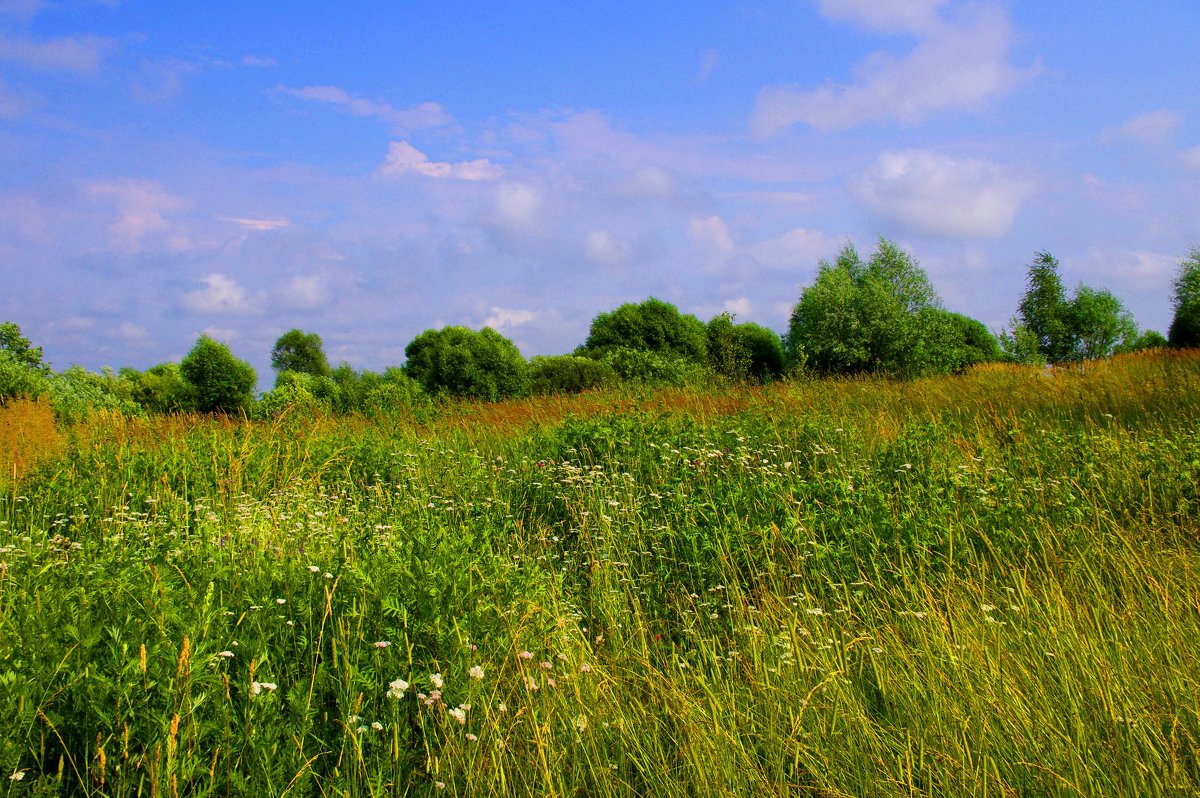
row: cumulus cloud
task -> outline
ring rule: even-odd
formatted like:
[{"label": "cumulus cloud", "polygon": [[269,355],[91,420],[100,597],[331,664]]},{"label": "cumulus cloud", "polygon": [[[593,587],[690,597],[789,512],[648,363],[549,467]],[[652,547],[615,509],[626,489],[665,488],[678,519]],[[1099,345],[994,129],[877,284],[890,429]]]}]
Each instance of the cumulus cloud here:
[{"label": "cumulus cloud", "polygon": [[746,297],[741,297],[733,299],[729,299],[724,302],[721,309],[737,317],[744,318],[751,314],[754,306],[752,301]]},{"label": "cumulus cloud", "polygon": [[503,231],[509,233],[542,235],[541,218],[544,204],[541,192],[531,184],[505,183],[497,186],[494,198],[494,212],[493,221]]},{"label": "cumulus cloud", "polygon": [[[1148,291],[1161,292],[1169,285],[1178,268],[1179,259],[1177,255],[1159,253],[1147,250],[1133,250],[1115,251],[1098,247],[1089,249],[1079,266],[1083,270],[1101,277],[1103,282],[1125,291]],[[1076,259],[1067,259],[1067,265],[1076,266]]]},{"label": "cumulus cloud", "polygon": [[783,267],[792,266],[810,266],[822,259],[830,257],[842,246],[843,240],[827,236],[819,231],[802,228],[796,228],[779,237],[754,244],[747,248],[747,253],[766,265]]},{"label": "cumulus cloud", "polygon": [[587,233],[584,240],[584,251],[586,259],[599,265],[618,265],[628,260],[630,252],[628,243],[615,237],[609,232],[605,230],[594,230]]},{"label": "cumulus cloud", "polygon": [[484,320],[482,326],[491,328],[500,332],[527,324],[537,319],[538,314],[532,311],[524,309],[511,309],[499,307],[492,307],[490,314]]},{"label": "cumulus cloud", "polygon": [[843,130],[868,122],[898,121],[907,124],[916,124],[935,112],[951,109],[975,109],[1009,92],[1033,74],[1035,68],[1017,68],[1010,63],[1009,56],[1015,37],[1011,24],[1003,9],[989,5],[966,9],[952,19],[937,14],[939,2],[896,3],[840,0],[821,4],[833,20],[851,20],[873,30],[904,31],[918,35],[918,44],[908,53],[899,57],[879,50],[857,66],[854,80],[848,84],[832,83],[812,89],[785,86],[765,87],[758,95],[750,124],[758,135],[766,136],[800,123],[821,130]]},{"label": "cumulus cloud", "polygon": [[328,298],[325,279],[320,275],[295,276],[287,285],[284,291],[284,301],[291,307],[299,309],[314,309],[324,304]]},{"label": "cumulus cloud", "polygon": [[694,246],[707,252],[711,257],[720,258],[726,258],[734,254],[737,248],[726,223],[720,216],[712,215],[707,217],[692,217],[689,223],[688,236]]},{"label": "cumulus cloud", "polygon": [[479,159],[452,163],[430,161],[427,155],[405,141],[390,142],[386,159],[379,172],[386,177],[399,177],[409,174],[414,174],[434,178],[450,178],[468,181],[481,181],[496,180],[503,176],[504,172],[501,166],[492,163],[487,159]]},{"label": "cumulus cloud", "polygon": [[1183,120],[1180,114],[1167,110],[1157,110],[1137,115],[1129,119],[1110,133],[1111,137],[1143,143],[1152,143],[1160,141],[1166,138],[1176,131],[1182,124]]},{"label": "cumulus cloud", "polygon": [[677,185],[675,178],[665,170],[656,166],[647,166],[638,169],[634,174],[617,185],[617,194],[621,196],[641,198],[669,198],[675,194]]},{"label": "cumulus cloud", "polygon": [[107,38],[89,35],[64,37],[40,41],[28,38],[15,38],[0,33],[0,61],[36,71],[86,74],[93,73],[98,69],[105,54],[116,49],[116,42]]},{"label": "cumulus cloud", "polygon": [[352,95],[344,89],[334,86],[313,86],[294,88],[280,86],[274,90],[277,94],[336,106],[357,117],[374,117],[385,121],[396,131],[424,130],[454,125],[454,119],[441,104],[430,102],[420,104],[404,109],[396,109],[386,102],[374,101]]},{"label": "cumulus cloud", "polygon": [[153,181],[130,179],[93,182],[87,186],[90,196],[109,200],[117,206],[118,219],[109,226],[110,246],[125,253],[134,253],[142,250],[151,236],[161,240],[168,248],[178,251],[190,248],[191,244],[183,228],[171,222],[167,217],[191,207],[188,201],[170,193]]},{"label": "cumulus cloud", "polygon": [[1034,190],[1031,182],[994,163],[976,159],[958,160],[929,151],[912,150],[881,153],[875,166],[850,184],[855,197],[882,216],[897,221],[919,233],[946,238],[996,238],[1009,231],[1023,200]]},{"label": "cumulus cloud", "polygon": [[128,322],[123,322],[118,326],[114,332],[114,337],[128,343],[140,343],[149,339],[149,334],[145,327]]},{"label": "cumulus cloud", "polygon": [[229,315],[252,315],[259,311],[259,303],[253,300],[245,289],[234,280],[224,274],[214,273],[203,277],[201,281],[205,287],[184,294],[181,303],[185,310],[198,314]]}]

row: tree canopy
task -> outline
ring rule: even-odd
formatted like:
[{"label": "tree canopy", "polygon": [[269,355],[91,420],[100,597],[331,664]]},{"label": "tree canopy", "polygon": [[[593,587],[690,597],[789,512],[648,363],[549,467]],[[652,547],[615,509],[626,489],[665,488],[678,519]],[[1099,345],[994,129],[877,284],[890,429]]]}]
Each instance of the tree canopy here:
[{"label": "tree canopy", "polygon": [[704,323],[693,315],[683,314],[673,305],[652,297],[639,304],[626,303],[611,312],[598,314],[592,322],[587,339],[578,353],[600,358],[607,351],[621,348],[651,352],[670,357],[680,357],[696,363],[705,363],[707,355],[707,337]]},{"label": "tree canopy", "polygon": [[1179,271],[1173,283],[1173,299],[1174,313],[1168,336],[1170,344],[1177,347],[1200,347],[1200,245],[1192,249],[1187,259],[1180,263]]},{"label": "tree canopy", "polygon": [[437,330],[426,330],[407,345],[405,352],[407,360],[405,370],[429,394],[473,398],[492,401],[525,394],[528,387],[528,371],[526,362],[514,343],[487,326],[478,332],[464,327],[452,326]]},{"label": "tree canopy", "polygon": [[331,370],[320,336],[315,333],[306,333],[298,329],[292,329],[280,336],[274,344],[271,354],[272,368],[280,375],[289,371],[321,377],[330,376]]},{"label": "tree canopy", "polygon": [[235,357],[227,346],[203,334],[180,364],[180,374],[189,387],[193,408],[201,412],[214,412],[229,413],[244,410],[251,404],[257,375],[250,364]]}]

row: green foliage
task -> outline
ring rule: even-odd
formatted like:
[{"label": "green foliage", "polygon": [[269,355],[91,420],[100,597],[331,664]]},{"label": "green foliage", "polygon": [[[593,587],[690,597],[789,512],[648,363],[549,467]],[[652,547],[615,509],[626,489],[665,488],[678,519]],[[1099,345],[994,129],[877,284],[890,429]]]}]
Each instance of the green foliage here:
[{"label": "green foliage", "polygon": [[188,408],[191,402],[191,390],[183,379],[179,364],[173,363],[161,363],[141,372],[131,368],[125,368],[120,371],[121,379],[127,383],[127,390],[129,398],[147,412],[163,414],[180,412]]},{"label": "green foliage", "polygon": [[1080,284],[1071,298],[1067,298],[1058,271],[1058,261],[1049,253],[1039,252],[1029,269],[1026,290],[1012,323],[1013,333],[1002,335],[1002,347],[1011,360],[1024,363],[1044,362],[1057,363],[1104,358],[1116,351],[1126,351],[1133,347],[1138,337],[1138,331],[1132,316],[1111,292]]},{"label": "green foliage", "polygon": [[227,346],[203,334],[192,349],[184,358],[180,366],[180,373],[191,394],[190,403],[192,408],[201,412],[234,413],[250,409],[253,399],[253,391],[256,380],[255,371],[250,364],[235,357]]},{"label": "green foliage", "polygon": [[279,376],[290,371],[320,377],[328,377],[331,371],[320,336],[315,333],[306,333],[298,329],[292,329],[280,336],[274,344],[271,354],[272,367]]},{"label": "green foliage", "polygon": [[34,347],[29,339],[22,335],[19,325],[12,322],[5,322],[0,325],[0,352],[5,353],[15,362],[44,373],[49,372],[49,367],[43,363],[43,353],[41,347]]},{"label": "green foliage", "polygon": [[1178,273],[1173,283],[1173,301],[1174,313],[1168,336],[1171,345],[1177,347],[1200,347],[1200,246],[1193,248],[1188,257],[1180,263]]},{"label": "green foliage", "polygon": [[54,375],[49,380],[49,396],[57,420],[64,423],[77,423],[96,411],[104,410],[126,414],[136,414],[141,408],[131,396],[129,384],[109,369],[105,369],[99,374],[91,373],[76,364],[62,372]]},{"label": "green foliage", "polygon": [[787,341],[788,360],[805,359],[808,368],[819,374],[880,373],[907,376],[942,371],[954,358],[941,347],[954,337],[944,330],[929,331],[921,314],[941,306],[927,275],[908,254],[886,239],[881,239],[869,262],[864,263],[852,245],[845,246],[834,263],[822,261],[815,283],[805,288],[792,314]]},{"label": "green foliage", "polygon": [[762,383],[781,376],[784,368],[784,355],[782,343],[778,335],[773,331],[750,322],[735,324],[732,314],[722,313],[712,319],[707,325],[708,365],[716,373],[734,381]]},{"label": "green foliage", "polygon": [[530,392],[535,395],[562,394],[578,393],[589,390],[614,387],[619,382],[619,377],[610,364],[589,358],[575,355],[564,355],[560,356],[537,356],[532,359],[529,366],[529,380]]},{"label": "green foliage", "polygon": [[619,347],[613,347],[605,351],[600,357],[600,362],[608,366],[623,380],[649,386],[680,386],[700,384],[706,381],[709,373],[705,367],[687,358],[660,354],[652,351]]},{"label": "green foliage", "polygon": [[640,350],[671,358],[680,358],[696,363],[704,363],[707,356],[707,337],[705,325],[693,315],[680,313],[675,306],[652,297],[639,304],[626,303],[613,311],[597,315],[592,322],[588,337],[577,353],[600,358],[607,352],[617,349]]},{"label": "green foliage", "polygon": [[1042,360],[1053,363],[1064,362],[1072,358],[1073,346],[1069,325],[1069,303],[1058,271],[1059,265],[1057,260],[1047,252],[1039,252],[1029,267],[1027,278],[1027,288],[1021,299],[1016,317],[1013,322],[1014,329],[1020,326],[1037,340],[1037,351]]},{"label": "green foliage", "polygon": [[44,372],[19,359],[6,349],[0,349],[0,404],[17,397],[34,398],[45,394],[49,390],[48,378]]},{"label": "green foliage", "polygon": [[496,401],[526,394],[528,387],[528,367],[519,350],[511,341],[490,328],[474,331],[464,327],[451,326],[438,330],[426,330],[406,346],[406,373],[418,382],[427,394]]}]

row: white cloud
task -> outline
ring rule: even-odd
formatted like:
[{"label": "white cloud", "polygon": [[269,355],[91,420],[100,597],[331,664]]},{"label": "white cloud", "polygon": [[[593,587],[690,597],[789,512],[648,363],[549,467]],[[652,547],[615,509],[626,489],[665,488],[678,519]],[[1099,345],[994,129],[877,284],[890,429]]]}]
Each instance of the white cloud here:
[{"label": "white cloud", "polygon": [[617,193],[623,196],[634,197],[668,198],[674,195],[676,191],[676,180],[664,169],[654,166],[648,166],[639,169],[629,178],[619,183],[617,187]]},{"label": "white cloud", "polygon": [[117,206],[119,218],[109,226],[110,246],[125,253],[134,253],[143,249],[149,237],[154,236],[172,250],[181,251],[191,248],[191,243],[181,227],[169,221],[168,216],[191,207],[188,201],[170,193],[155,182],[133,179],[95,182],[86,186],[93,197],[109,199]]},{"label": "white cloud", "polygon": [[396,131],[424,130],[454,125],[454,119],[441,104],[430,102],[424,103],[405,109],[396,109],[387,103],[370,100],[352,95],[343,89],[335,86],[312,86],[300,88],[281,87],[275,89],[278,94],[337,106],[357,117],[373,117],[383,119]]},{"label": "white cloud", "polygon": [[277,66],[276,60],[272,58],[251,54],[243,57],[241,60],[242,65],[250,67],[261,68],[269,68]]},{"label": "white cloud", "polygon": [[1173,133],[1181,126],[1183,119],[1180,114],[1167,110],[1158,110],[1137,115],[1129,119],[1110,133],[1113,137],[1144,143],[1153,143],[1164,139]]},{"label": "white cloud", "polygon": [[894,0],[816,0],[820,13],[827,18],[839,22],[855,23],[869,30],[885,33],[926,31],[938,24],[940,8],[946,4],[948,0],[905,0],[901,3]]},{"label": "white cloud", "polygon": [[1182,155],[1183,162],[1186,167],[1193,170],[1200,171],[1200,144],[1184,151]]},{"label": "white cloud", "polygon": [[722,306],[722,310],[742,319],[749,316],[753,310],[753,303],[749,298],[743,297],[731,299],[725,301]]},{"label": "white cloud", "polygon": [[605,230],[594,230],[587,233],[584,240],[584,247],[585,257],[591,262],[603,265],[618,265],[628,260],[630,252],[629,246],[626,242],[616,238],[609,232]]},{"label": "white cloud", "polygon": [[145,327],[128,322],[123,322],[118,326],[114,332],[115,337],[128,343],[139,343],[148,340],[149,334]]},{"label": "white cloud", "polygon": [[1096,247],[1088,250],[1083,259],[1068,258],[1065,264],[1101,278],[1099,287],[1103,287],[1106,281],[1112,286],[1128,291],[1149,291],[1160,292],[1167,287],[1178,269],[1179,257],[1175,255],[1159,253],[1147,250],[1113,251]]},{"label": "white cloud", "polygon": [[494,221],[504,231],[512,233],[540,235],[542,233],[541,218],[544,203],[541,193],[536,187],[526,184],[504,183],[497,187],[494,197]]},{"label": "white cloud", "polygon": [[294,308],[301,309],[314,309],[324,304],[328,298],[325,280],[320,274],[294,277],[288,284],[284,292],[284,297],[287,304]]},{"label": "white cloud", "polygon": [[706,217],[694,217],[689,221],[688,235],[693,245],[715,258],[726,258],[735,253],[737,247],[733,240],[726,223],[721,217],[714,215]]},{"label": "white cloud", "polygon": [[896,121],[915,125],[934,112],[951,109],[978,109],[990,100],[1010,92],[1035,70],[1016,68],[1008,62],[1015,36],[1005,12],[997,6],[979,6],[949,20],[935,15],[939,2],[891,3],[859,1],[826,3],[835,19],[852,19],[873,29],[906,30],[921,36],[913,50],[900,58],[884,51],[873,53],[858,66],[854,81],[848,85],[832,83],[820,88],[766,87],[758,95],[750,126],[763,137],[799,123],[822,130],[842,130],[868,122]]},{"label": "white cloud", "polygon": [[452,178],[467,181],[481,181],[496,180],[503,176],[505,170],[485,159],[479,159],[454,163],[430,161],[427,155],[404,141],[390,143],[385,163],[380,167],[380,174],[389,177],[400,177],[409,173],[434,178]]},{"label": "white cloud", "polygon": [[204,335],[217,341],[225,344],[230,345],[237,341],[241,336],[239,330],[232,328],[211,326],[205,328],[201,331]]},{"label": "white cloud", "polygon": [[850,185],[855,197],[881,215],[899,222],[920,233],[947,238],[994,238],[1008,233],[1024,198],[1034,189],[1031,181],[1012,174],[1002,166],[982,160],[959,160],[928,151],[883,152],[874,167]]},{"label": "white cloud", "polygon": [[827,236],[819,231],[800,228],[796,228],[777,238],[757,243],[747,248],[747,253],[762,263],[772,266],[813,266],[821,259],[830,257],[843,245],[844,240]]},{"label": "white cloud", "polygon": [[502,332],[506,329],[510,329],[524,325],[537,319],[538,314],[532,311],[521,309],[509,309],[492,306],[490,315],[483,321],[483,327],[490,327],[498,332]]},{"label": "white cloud", "polygon": [[200,314],[250,315],[259,311],[258,304],[251,299],[246,290],[234,280],[222,274],[214,273],[201,278],[206,287],[184,294],[181,305],[190,312]]},{"label": "white cloud", "polygon": [[0,33],[0,61],[38,71],[89,74],[98,69],[105,54],[117,47],[112,39],[89,35],[64,37],[40,41],[26,38],[12,38]]},{"label": "white cloud", "polygon": [[258,232],[268,232],[281,229],[288,226],[291,222],[285,217],[217,217],[222,220],[234,223],[246,230]]}]

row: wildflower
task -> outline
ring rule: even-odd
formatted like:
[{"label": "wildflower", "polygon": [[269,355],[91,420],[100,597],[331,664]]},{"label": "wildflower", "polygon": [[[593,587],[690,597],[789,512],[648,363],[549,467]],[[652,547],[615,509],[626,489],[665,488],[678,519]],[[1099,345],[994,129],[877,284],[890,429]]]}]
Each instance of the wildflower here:
[{"label": "wildflower", "polygon": [[519,655],[520,658],[524,660],[529,660],[533,658],[533,653],[528,651],[522,651]]},{"label": "wildflower", "polygon": [[319,566],[315,565],[309,565],[308,570],[313,573],[319,573],[321,570]]},{"label": "wildflower", "polygon": [[553,664],[548,661],[544,661],[540,664],[543,669],[550,670],[553,668]]},{"label": "wildflower", "polygon": [[575,723],[576,727],[579,732],[583,732],[586,728],[588,722],[586,716],[582,715],[577,717]]},{"label": "wildflower", "polygon": [[478,680],[482,680],[484,677],[484,672],[481,666],[476,665],[471,668],[469,672],[469,676],[473,679]]},{"label": "wildflower", "polygon": [[456,707],[448,710],[448,713],[458,721],[461,725],[465,725],[466,721],[466,712],[460,707]]},{"label": "wildflower", "polygon": [[444,782],[439,781],[435,783],[435,785],[438,790],[442,790],[445,789],[446,785]]},{"label": "wildflower", "polygon": [[982,604],[980,609],[984,612],[992,612],[996,610],[996,608],[994,605],[986,604]]},{"label": "wildflower", "polygon": [[807,608],[806,612],[807,614],[819,616],[825,614],[824,609],[818,607]]},{"label": "wildflower", "polygon": [[536,680],[532,676],[526,677],[526,686],[528,690],[533,691],[538,691],[538,686]]},{"label": "wildflower", "polygon": [[274,692],[278,687],[277,683],[269,682],[258,682],[256,681],[252,683],[250,692],[252,696],[258,696],[265,690],[269,692]]},{"label": "wildflower", "polygon": [[328,579],[332,579],[333,577],[332,573],[327,572],[323,574],[323,578]]},{"label": "wildflower", "polygon": [[590,673],[592,670],[591,666],[586,662],[580,665],[580,671],[583,673]]},{"label": "wildflower", "polygon": [[389,683],[389,689],[387,693],[387,697],[399,700],[404,697],[405,693],[409,687],[409,683],[401,678],[398,678]]},{"label": "wildflower", "polygon": [[382,640],[373,643],[373,646],[378,649],[385,649],[391,645],[390,641]]},{"label": "wildflower", "polygon": [[440,673],[434,673],[430,675],[430,680],[434,687],[439,690],[443,687],[443,679]]},{"label": "wildflower", "polygon": [[275,599],[277,605],[281,605],[286,604],[286,599],[280,598]]},{"label": "wildflower", "polygon": [[466,739],[471,742],[477,742],[478,738],[475,734],[469,733],[466,735]]},{"label": "wildflower", "polygon": [[505,703],[502,702],[497,705],[497,710],[502,713],[507,713],[507,707]]},{"label": "wildflower", "polygon": [[546,684],[547,682],[547,686],[552,688],[556,687],[556,682],[553,678],[547,677]]},{"label": "wildflower", "polygon": [[9,778],[13,781],[22,781],[25,777],[25,770],[18,770],[11,774]]},{"label": "wildflower", "polygon": [[233,652],[229,650],[224,650],[215,655],[216,657],[221,658],[231,658],[235,656]]},{"label": "wildflower", "polygon": [[380,722],[376,721],[371,723],[371,728],[378,732],[383,732],[383,726]]}]

